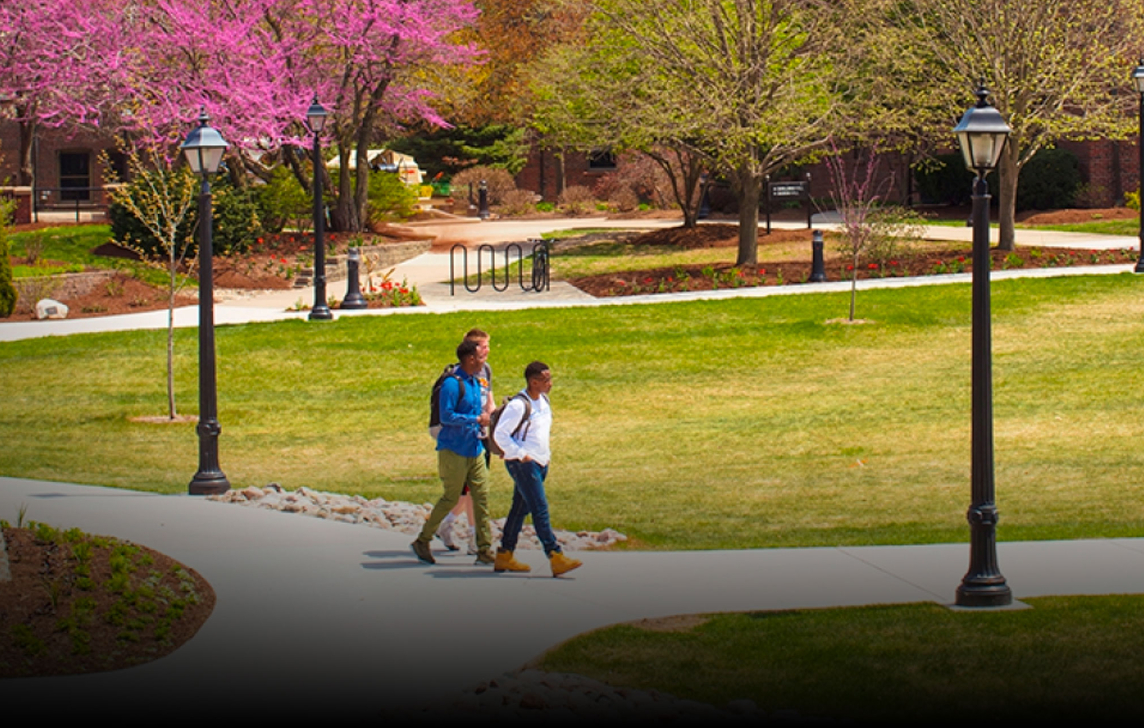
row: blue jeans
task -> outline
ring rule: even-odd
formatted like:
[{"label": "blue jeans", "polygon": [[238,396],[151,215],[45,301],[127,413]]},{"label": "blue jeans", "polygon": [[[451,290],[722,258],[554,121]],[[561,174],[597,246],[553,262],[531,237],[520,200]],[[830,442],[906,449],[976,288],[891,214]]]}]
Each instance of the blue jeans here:
[{"label": "blue jeans", "polygon": [[514,491],[512,505],[504,525],[501,544],[502,548],[514,552],[526,515],[531,514],[536,533],[547,555],[562,552],[551,527],[548,512],[548,507],[543,484],[548,472],[548,466],[541,466],[534,462],[506,461],[505,465],[514,482]]}]

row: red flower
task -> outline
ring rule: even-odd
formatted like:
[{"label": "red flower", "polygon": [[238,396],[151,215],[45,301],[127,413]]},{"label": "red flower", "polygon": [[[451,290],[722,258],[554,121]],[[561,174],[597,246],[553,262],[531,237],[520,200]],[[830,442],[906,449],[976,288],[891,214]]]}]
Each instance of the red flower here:
[{"label": "red flower", "polygon": [[737,276],[741,278],[745,278],[745,274],[742,270],[738,270],[737,272]]},{"label": "red flower", "polygon": [[649,284],[653,282],[653,278],[652,277],[649,277],[645,278],[645,283],[647,283]]},{"label": "red flower", "polygon": [[957,259],[958,262],[964,263],[965,261],[965,257],[963,256],[959,256]]},{"label": "red flower", "polygon": [[847,265],[846,270],[848,271],[852,271],[854,270],[854,266],[852,265]]},{"label": "red flower", "polygon": [[260,237],[256,239],[256,241],[258,244],[262,244],[263,242],[263,238]]},{"label": "red flower", "polygon": [[868,265],[868,269],[871,270],[876,270],[879,266],[875,263],[871,263],[869,264]]},{"label": "red flower", "polygon": [[[758,270],[759,275],[765,275],[766,273],[766,269],[764,268]],[[742,275],[741,272],[740,275]]]},{"label": "red flower", "polygon": [[280,259],[281,263],[285,264],[288,262],[286,258],[282,258]]},{"label": "red flower", "polygon": [[401,294],[408,294],[409,292],[409,290],[405,288],[401,288],[400,291]]},{"label": "red flower", "polygon": [[670,276],[668,276],[666,280],[669,282],[673,282],[673,278]]},{"label": "red flower", "polygon": [[384,281],[381,285],[382,289],[386,291],[388,291],[392,290],[393,284],[389,281]]},{"label": "red flower", "polygon": [[898,266],[898,262],[896,260],[892,260],[888,262],[889,267],[890,266],[894,266],[894,267]]},{"label": "red flower", "polygon": [[623,280],[619,280],[618,283],[618,285],[622,286],[626,286],[627,284],[627,282]]}]

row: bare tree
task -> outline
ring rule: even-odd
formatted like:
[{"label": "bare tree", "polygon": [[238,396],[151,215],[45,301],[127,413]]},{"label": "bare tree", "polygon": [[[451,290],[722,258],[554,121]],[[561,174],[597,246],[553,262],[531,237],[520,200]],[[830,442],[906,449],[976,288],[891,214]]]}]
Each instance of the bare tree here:
[{"label": "bare tree", "polygon": [[880,169],[878,148],[874,145],[854,154],[854,164],[848,167],[843,153],[832,143],[833,154],[826,159],[831,181],[831,199],[840,217],[841,251],[849,261],[848,266],[851,276],[849,320],[855,320],[857,278],[861,266],[865,258],[878,257],[880,262],[871,264],[883,271],[894,247],[920,238],[924,229],[920,218],[898,206],[887,204],[886,195],[893,187],[894,174]]},{"label": "bare tree", "polygon": [[[167,369],[168,416],[173,421],[177,416],[174,388],[173,361],[174,344],[173,331],[173,320],[176,297],[197,265],[199,251],[193,242],[193,230],[190,236],[184,235],[184,223],[195,205],[198,188],[194,175],[184,166],[174,164],[160,154],[148,152],[148,164],[143,164],[138,151],[132,151],[128,158],[131,182],[112,192],[112,202],[121,205],[137,219],[157,241],[164,258],[168,284]],[[140,254],[144,261],[154,261],[154,254],[141,246],[139,241],[118,241]]]}]

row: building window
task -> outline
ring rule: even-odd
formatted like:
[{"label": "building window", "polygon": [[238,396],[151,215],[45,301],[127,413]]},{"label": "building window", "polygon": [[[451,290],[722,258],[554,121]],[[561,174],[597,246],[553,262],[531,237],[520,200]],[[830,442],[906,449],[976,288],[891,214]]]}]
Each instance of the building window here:
[{"label": "building window", "polygon": [[60,152],[59,157],[59,175],[60,199],[68,201],[86,201],[90,199],[90,152]]},{"label": "building window", "polygon": [[616,162],[615,155],[609,151],[595,151],[588,154],[588,166],[589,170],[612,170],[616,168]]}]

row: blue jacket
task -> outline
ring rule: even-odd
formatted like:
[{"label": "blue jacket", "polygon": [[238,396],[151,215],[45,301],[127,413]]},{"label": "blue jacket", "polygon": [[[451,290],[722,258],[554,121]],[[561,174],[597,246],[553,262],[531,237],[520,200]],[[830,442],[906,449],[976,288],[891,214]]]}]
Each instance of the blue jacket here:
[{"label": "blue jacket", "polygon": [[454,372],[463,379],[465,386],[464,399],[459,398],[460,393],[457,379],[451,376],[446,378],[442,384],[439,396],[439,415],[442,428],[438,437],[437,450],[446,449],[465,457],[476,457],[483,454],[484,447],[480,439],[481,430],[478,419],[482,412],[485,396],[478,378],[467,374],[458,366]]}]

